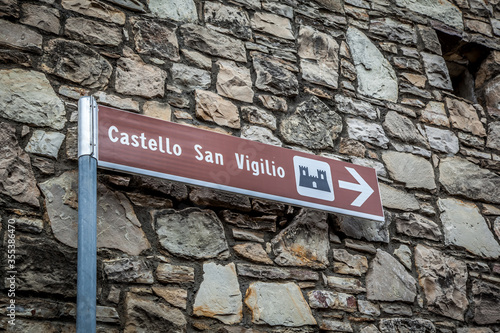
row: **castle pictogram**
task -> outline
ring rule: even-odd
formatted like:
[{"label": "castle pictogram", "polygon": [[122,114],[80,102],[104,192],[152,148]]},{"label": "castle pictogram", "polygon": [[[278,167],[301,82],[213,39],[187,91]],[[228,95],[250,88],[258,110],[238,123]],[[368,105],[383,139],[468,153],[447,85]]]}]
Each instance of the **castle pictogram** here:
[{"label": "castle pictogram", "polygon": [[326,171],[317,169],[317,176],[309,175],[308,167],[303,166],[299,166],[300,173],[300,177],[299,186],[323,191],[327,192],[331,192],[326,175]]}]

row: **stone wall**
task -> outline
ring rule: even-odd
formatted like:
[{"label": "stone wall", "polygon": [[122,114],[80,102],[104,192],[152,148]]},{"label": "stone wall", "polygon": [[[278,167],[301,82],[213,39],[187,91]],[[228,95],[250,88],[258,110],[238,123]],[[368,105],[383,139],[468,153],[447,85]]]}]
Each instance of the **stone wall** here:
[{"label": "stone wall", "polygon": [[0,0],[0,204],[2,251],[1,277],[7,275],[8,222],[16,221],[16,326],[9,326],[7,312],[9,280],[3,280],[1,329],[19,332],[74,332],[76,311],[77,177],[76,127],[78,97],[92,94],[101,104],[201,128],[376,168],[387,221],[382,223],[331,214],[149,178],[99,170],[98,201],[98,332],[319,332],[500,332],[500,5],[497,0],[240,0],[224,1],[178,0]]}]

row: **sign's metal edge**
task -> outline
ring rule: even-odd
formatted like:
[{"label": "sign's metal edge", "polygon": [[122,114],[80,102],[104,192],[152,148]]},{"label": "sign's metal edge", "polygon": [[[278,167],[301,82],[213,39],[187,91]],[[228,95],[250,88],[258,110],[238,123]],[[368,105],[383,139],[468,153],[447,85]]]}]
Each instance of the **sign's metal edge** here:
[{"label": "sign's metal edge", "polygon": [[242,189],[234,187],[203,181],[148,170],[98,160],[98,167],[106,169],[121,171],[176,181],[199,186],[208,187],[225,191],[251,196],[282,202],[294,205],[336,213],[368,219],[380,222],[384,222],[385,218],[381,216],[364,213],[328,206],[279,196],[272,195],[260,192]]}]

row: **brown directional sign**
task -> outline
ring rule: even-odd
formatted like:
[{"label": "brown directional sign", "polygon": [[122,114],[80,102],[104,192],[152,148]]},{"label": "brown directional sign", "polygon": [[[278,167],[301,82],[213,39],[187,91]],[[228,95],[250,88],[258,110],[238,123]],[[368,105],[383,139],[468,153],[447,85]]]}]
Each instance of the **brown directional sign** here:
[{"label": "brown directional sign", "polygon": [[384,217],[376,174],[374,169],[235,137],[106,107],[98,106],[98,163],[99,167],[146,175],[258,197],[311,208],[382,221]]}]

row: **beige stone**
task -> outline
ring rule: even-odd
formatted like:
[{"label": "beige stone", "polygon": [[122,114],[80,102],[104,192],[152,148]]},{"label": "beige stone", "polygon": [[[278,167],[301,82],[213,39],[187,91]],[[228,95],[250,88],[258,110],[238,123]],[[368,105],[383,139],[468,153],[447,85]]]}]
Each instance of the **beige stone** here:
[{"label": "beige stone", "polygon": [[187,290],[181,288],[175,287],[161,287],[153,286],[152,289],[157,296],[161,297],[170,304],[174,306],[185,310],[187,305]]},{"label": "beige stone", "polygon": [[252,282],[246,292],[245,303],[252,313],[252,322],[256,324],[267,324],[273,326],[279,325],[296,327],[306,325],[316,325],[316,321],[311,312],[310,308],[305,300],[299,287],[294,283],[282,283]]},{"label": "beige stone", "polygon": [[157,268],[156,273],[157,278],[160,282],[173,283],[179,283],[194,282],[194,268],[186,266],[173,265],[165,263],[160,263]]},{"label": "beige stone", "polygon": [[253,102],[254,93],[252,89],[252,81],[249,68],[238,66],[235,62],[220,60],[215,64],[217,64],[219,71],[217,75],[217,79],[216,88],[219,95],[249,103]]},{"label": "beige stone", "polygon": [[425,88],[426,82],[427,82],[427,78],[423,75],[416,74],[410,73],[402,73],[401,76],[405,78],[407,80],[412,84],[417,87],[421,88]]},{"label": "beige stone", "polygon": [[352,255],[347,251],[343,249],[333,249],[333,257],[335,261],[333,267],[335,273],[351,275],[360,276],[364,274],[368,269],[368,261],[366,257],[361,255]]},{"label": "beige stone", "polygon": [[474,106],[463,101],[456,99],[446,98],[446,103],[448,110],[450,114],[450,119],[452,127],[466,131],[478,136],[485,137],[486,133],[485,129],[483,125],[480,121]]},{"label": "beige stone", "polygon": [[229,264],[224,266],[213,263],[205,263],[203,266],[203,280],[196,295],[193,307],[193,315],[215,318],[228,325],[239,323],[243,316],[242,311],[243,307],[242,302],[242,297],[234,263]]},{"label": "beige stone", "polygon": [[93,95],[97,100],[97,102],[104,105],[108,105],[122,110],[127,110],[137,112],[139,112],[139,102],[135,101],[131,98],[122,98],[118,96],[106,93],[102,91],[97,92]]},{"label": "beige stone", "polygon": [[430,101],[424,110],[422,110],[421,119],[424,122],[440,126],[444,126],[448,127],[450,126],[448,118],[445,111],[444,104],[438,102]]},{"label": "beige stone", "polygon": [[234,251],[241,256],[250,260],[258,263],[262,263],[272,265],[273,261],[269,257],[264,249],[261,244],[255,243],[246,243],[242,244],[238,244],[233,247]]},{"label": "beige stone", "polygon": [[119,93],[127,95],[136,95],[148,98],[160,96],[164,96],[165,86],[165,81],[167,77],[167,73],[163,70],[155,66],[144,63],[138,55],[134,54],[132,50],[125,48],[124,52],[124,56],[117,61],[115,88]]},{"label": "beige stone", "polygon": [[195,90],[196,110],[196,115],[204,120],[214,122],[219,125],[234,128],[240,128],[240,122],[238,108],[234,104],[227,100],[226,100],[217,94],[207,91],[201,90]]},{"label": "beige stone", "polygon": [[464,321],[464,314],[467,309],[469,303],[466,296],[467,290],[466,282],[468,277],[467,270],[467,265],[462,261],[458,260],[432,248],[420,244],[415,247],[415,263],[419,276],[419,283],[424,291],[428,307],[430,311],[458,320]]},{"label": "beige stone", "polygon": [[163,103],[155,101],[147,101],[143,106],[143,113],[144,115],[156,118],[163,120],[170,121],[171,119],[171,113],[172,113],[170,105],[166,103]]},{"label": "beige stone", "polygon": [[119,10],[112,6],[98,0],[62,0],[62,4],[63,8],[85,15],[98,18],[103,20],[107,22],[112,22],[120,25],[124,25],[125,21],[125,13]]},{"label": "beige stone", "polygon": [[251,21],[253,29],[263,32],[268,33],[277,37],[293,40],[294,38],[290,20],[284,17],[269,13],[261,12],[256,12],[253,17]]}]

